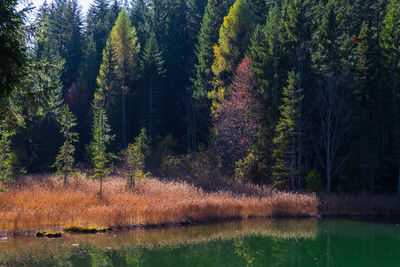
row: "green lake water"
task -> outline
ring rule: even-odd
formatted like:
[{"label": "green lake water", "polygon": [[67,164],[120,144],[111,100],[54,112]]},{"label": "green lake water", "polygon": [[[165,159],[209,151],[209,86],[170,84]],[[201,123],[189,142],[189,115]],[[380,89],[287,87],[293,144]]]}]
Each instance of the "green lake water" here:
[{"label": "green lake water", "polygon": [[0,237],[0,266],[391,266],[400,266],[400,219],[395,219],[390,222],[366,222],[338,219],[328,220],[250,219],[239,221],[184,227],[172,227],[164,229],[140,230],[121,232],[114,231],[103,234],[89,235],[65,235],[58,239],[53,239],[30,237]]}]

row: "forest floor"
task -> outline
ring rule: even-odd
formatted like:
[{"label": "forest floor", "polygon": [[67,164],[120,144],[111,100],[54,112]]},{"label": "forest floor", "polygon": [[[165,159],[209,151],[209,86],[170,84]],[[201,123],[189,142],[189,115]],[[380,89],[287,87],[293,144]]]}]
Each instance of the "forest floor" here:
[{"label": "forest floor", "polygon": [[7,192],[0,192],[0,233],[7,234],[23,234],[46,230],[60,231],[67,227],[95,225],[101,227],[110,227],[116,229],[131,229],[137,227],[152,227],[174,225],[184,225],[217,221],[238,218],[261,217],[302,217],[341,216],[390,215],[400,215],[400,201],[392,196],[347,195],[317,196],[313,194],[302,194],[282,192],[270,188],[251,185],[244,185],[239,189],[231,190],[227,189],[214,192],[206,192],[199,188],[184,182],[168,181],[162,181],[156,178],[149,178],[136,184],[135,188],[131,189],[126,186],[126,180],[121,177],[109,177],[103,184],[103,196],[101,200],[98,194],[100,182],[82,177],[71,178],[66,186],[54,176],[20,178]]}]

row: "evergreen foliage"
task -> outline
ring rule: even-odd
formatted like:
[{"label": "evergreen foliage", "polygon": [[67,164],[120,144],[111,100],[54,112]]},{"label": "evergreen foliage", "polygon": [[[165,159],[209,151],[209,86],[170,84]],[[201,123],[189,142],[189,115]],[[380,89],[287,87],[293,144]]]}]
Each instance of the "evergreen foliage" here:
[{"label": "evergreen foliage", "polygon": [[1,183],[10,182],[14,180],[15,179],[17,160],[16,154],[11,151],[11,142],[9,134],[5,131],[3,129],[0,133],[0,190],[2,189],[1,187]]},{"label": "evergreen foliage", "polygon": [[389,81],[388,87],[391,89],[393,121],[394,151],[396,171],[396,175],[398,176],[397,191],[398,196],[400,199],[400,155],[399,151],[400,145],[400,121],[399,117],[400,97],[400,2],[393,0],[391,0],[388,5],[386,16],[383,23],[382,41],[382,45],[384,49],[384,53],[387,60],[387,69],[389,73],[388,79]]},{"label": "evergreen foliage", "polygon": [[[4,133],[1,138],[2,175],[15,178],[15,158],[30,172],[46,172],[61,146],[56,167],[63,173],[70,173],[74,162],[83,166],[91,162],[96,176],[102,180],[108,173],[116,152],[124,150],[133,169],[164,175],[163,169],[168,169],[179,175],[212,180],[212,174],[232,176],[234,171],[238,181],[270,184],[293,190],[324,190],[328,192],[360,191],[400,193],[400,36],[399,2],[394,0],[337,1],[285,0],[280,1],[238,0],[143,0],[127,1],[93,0],[84,21],[77,0],[54,0],[41,6],[33,23],[28,20],[29,8],[19,8],[15,0],[3,0],[0,5],[0,126]],[[76,117],[74,132],[79,133],[79,141],[67,141],[57,129],[57,119],[62,115],[64,103]],[[135,136],[143,136],[142,127],[148,130],[146,154],[135,140]],[[193,170],[202,170],[207,174],[202,177]],[[189,170],[177,171],[176,166]],[[224,165],[218,164],[220,155]]]},{"label": "evergreen foliage", "polygon": [[195,72],[194,85],[195,89],[194,96],[196,97],[205,96],[208,92],[212,90],[211,82],[212,80],[212,73],[211,68],[214,58],[214,52],[213,47],[218,42],[219,32],[224,16],[227,14],[232,2],[224,0],[210,0],[205,8],[205,12],[201,24],[200,31],[198,37],[198,42],[196,49],[197,64],[195,66]]},{"label": "evergreen foliage", "polygon": [[300,133],[298,127],[300,114],[299,103],[302,99],[297,96],[299,92],[296,86],[299,75],[292,71],[288,74],[288,86],[284,88],[282,102],[282,106],[280,107],[281,113],[281,117],[276,127],[276,135],[273,141],[276,147],[273,152],[275,163],[273,170],[274,180],[273,184],[285,188],[290,187],[291,190],[295,190],[299,171],[296,167],[297,166],[299,149],[296,141]]},{"label": "evergreen foliage", "polygon": [[127,183],[129,187],[133,188],[137,182],[144,179],[149,173],[145,173],[145,164],[149,159],[150,154],[149,151],[149,140],[146,134],[146,129],[143,127],[140,133],[135,139],[135,141],[133,144],[129,144],[127,148],[121,152],[123,162],[127,170],[126,177],[127,175]]},{"label": "evergreen foliage", "polygon": [[154,33],[151,33],[149,38],[147,40],[143,50],[140,67],[142,75],[142,81],[141,100],[143,101],[142,106],[143,106],[142,113],[146,115],[141,120],[146,126],[149,132],[149,137],[154,137],[162,131],[163,123],[166,119],[163,115],[163,106],[161,102],[167,95],[161,90],[162,84],[166,75],[166,71],[164,67],[164,61],[162,52],[159,47]]},{"label": "evergreen foliage", "polygon": [[57,156],[55,163],[51,166],[56,168],[58,174],[62,175],[64,181],[64,185],[68,184],[67,183],[67,178],[70,173],[74,171],[74,158],[75,148],[74,143],[78,142],[78,134],[71,130],[76,126],[76,119],[73,115],[68,106],[69,105],[65,105],[61,114],[59,121],[61,127],[60,131],[65,139],[64,143],[61,147]]}]

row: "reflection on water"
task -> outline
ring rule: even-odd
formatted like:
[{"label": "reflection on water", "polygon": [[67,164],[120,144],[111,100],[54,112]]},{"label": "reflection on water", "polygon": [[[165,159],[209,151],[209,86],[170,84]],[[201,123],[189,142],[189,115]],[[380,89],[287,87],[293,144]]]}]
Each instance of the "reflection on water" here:
[{"label": "reflection on water", "polygon": [[381,224],[340,220],[322,221],[310,220],[284,220],[250,219],[241,221],[196,226],[122,232],[113,232],[95,235],[67,235],[59,239],[50,239],[27,237],[9,238],[0,242],[0,266],[143,266],[400,266],[400,228],[392,224]]}]

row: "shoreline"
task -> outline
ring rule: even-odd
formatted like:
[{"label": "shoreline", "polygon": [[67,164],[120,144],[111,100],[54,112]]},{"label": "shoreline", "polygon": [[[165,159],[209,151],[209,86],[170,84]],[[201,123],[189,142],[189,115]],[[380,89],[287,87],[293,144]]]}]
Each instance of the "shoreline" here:
[{"label": "shoreline", "polygon": [[7,192],[0,192],[0,236],[26,236],[33,235],[38,232],[49,231],[60,232],[69,227],[87,227],[91,225],[95,227],[106,228],[110,227],[115,230],[151,229],[206,224],[255,218],[277,219],[284,218],[297,219],[312,218],[321,219],[325,218],[356,217],[395,217],[400,216],[400,199],[387,195],[324,195],[291,193],[278,191],[272,188],[252,185],[241,185],[240,191],[233,192],[228,189],[212,192],[207,192],[198,187],[183,182],[171,181],[165,181],[155,178],[150,178],[138,183],[134,189],[126,188],[126,180],[121,177],[113,177],[104,183],[104,197],[100,200],[97,194],[99,182],[87,179],[81,180],[71,179],[69,185],[65,186],[52,176],[47,176],[40,180],[27,178],[16,184]]},{"label": "shoreline", "polygon": [[[262,216],[240,217],[218,218],[210,218],[202,220],[189,221],[185,221],[174,223],[148,224],[136,224],[120,226],[109,226],[110,229],[105,232],[119,232],[141,230],[165,229],[179,227],[187,227],[201,225],[209,225],[227,222],[235,222],[254,219],[277,220],[310,220],[314,219],[318,220],[331,219],[348,219],[358,221],[374,221],[374,219],[385,219],[391,220],[396,218],[400,220],[400,214],[359,214],[357,215],[341,214],[332,215],[321,214],[311,216]],[[25,231],[0,231],[0,237],[35,237],[36,231],[32,230]],[[56,228],[42,228],[51,231],[57,231],[63,234],[78,235],[90,235],[103,234],[104,232],[91,233],[75,232],[64,231]],[[387,222],[387,220],[383,220],[383,222]],[[400,226],[397,223],[396,226]],[[377,222],[382,222],[381,220]]]}]

